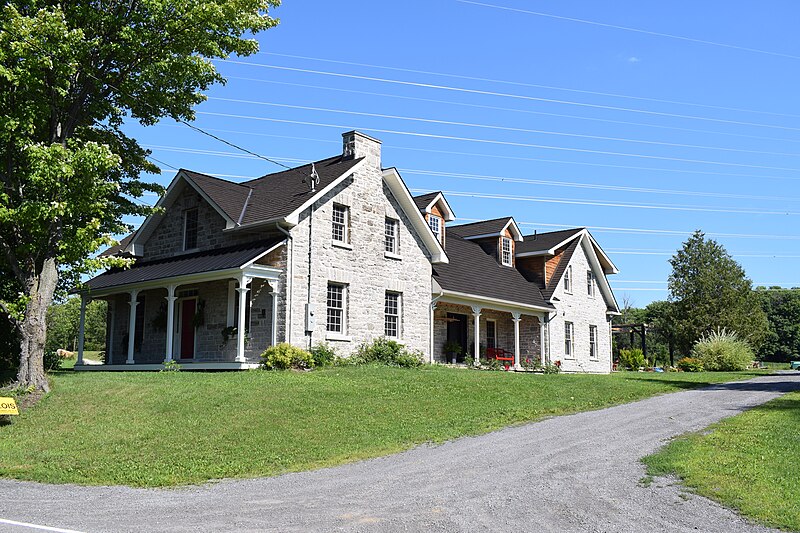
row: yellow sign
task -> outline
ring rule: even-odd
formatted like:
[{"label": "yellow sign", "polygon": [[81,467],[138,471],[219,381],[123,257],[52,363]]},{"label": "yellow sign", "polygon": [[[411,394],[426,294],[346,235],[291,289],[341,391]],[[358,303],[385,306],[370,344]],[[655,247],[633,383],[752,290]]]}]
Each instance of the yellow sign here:
[{"label": "yellow sign", "polygon": [[19,414],[14,398],[0,397],[0,415],[17,415]]}]

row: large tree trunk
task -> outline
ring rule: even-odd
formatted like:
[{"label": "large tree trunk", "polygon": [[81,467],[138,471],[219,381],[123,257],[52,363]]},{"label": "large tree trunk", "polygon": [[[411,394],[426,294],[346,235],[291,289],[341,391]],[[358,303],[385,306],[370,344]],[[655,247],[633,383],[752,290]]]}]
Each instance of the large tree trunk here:
[{"label": "large tree trunk", "polygon": [[54,259],[48,259],[44,262],[40,273],[32,275],[26,282],[26,286],[30,299],[25,312],[24,318],[20,324],[21,344],[20,364],[17,378],[18,384],[24,387],[33,386],[36,390],[49,391],[49,384],[45,375],[43,360],[46,336],[46,313],[53,300],[58,277],[58,273]]}]

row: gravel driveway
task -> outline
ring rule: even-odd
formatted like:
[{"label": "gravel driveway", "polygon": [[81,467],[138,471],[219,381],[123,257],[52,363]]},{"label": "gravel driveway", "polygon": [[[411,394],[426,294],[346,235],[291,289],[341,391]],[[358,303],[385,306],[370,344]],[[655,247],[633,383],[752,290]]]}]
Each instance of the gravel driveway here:
[{"label": "gravel driveway", "polygon": [[[463,438],[438,446],[422,446],[401,454],[324,470],[252,480],[222,482],[196,487],[167,490],[148,490],[111,487],[55,486],[0,480],[0,518],[81,531],[534,531],[628,532],[681,531],[755,532],[768,530],[751,524],[704,498],[683,493],[679,486],[662,479],[646,487],[639,482],[645,472],[638,459],[655,451],[671,437],[702,428],[792,390],[800,390],[800,372],[775,375],[665,395],[617,407],[551,419],[472,438]],[[34,531],[0,522],[0,531]]]}]

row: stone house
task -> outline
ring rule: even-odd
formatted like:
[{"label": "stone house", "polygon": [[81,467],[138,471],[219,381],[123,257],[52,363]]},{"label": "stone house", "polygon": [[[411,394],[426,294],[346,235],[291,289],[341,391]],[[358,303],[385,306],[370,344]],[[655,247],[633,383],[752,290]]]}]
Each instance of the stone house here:
[{"label": "stone house", "polygon": [[[268,347],[284,341],[306,349],[326,341],[341,355],[349,355],[363,342],[382,336],[396,339],[431,362],[463,362],[466,357],[498,357],[510,366],[519,366],[527,360],[558,361],[566,371],[607,372],[611,369],[610,317],[619,311],[605,276],[618,271],[585,228],[524,236],[511,217],[454,226],[455,214],[441,191],[413,197],[396,169],[381,167],[381,142],[356,131],[344,133],[342,154],[238,184],[187,170],[179,171],[157,204],[163,210],[148,217],[136,231],[102,254],[135,258],[132,268],[108,270],[87,282],[83,291],[78,370],[156,369],[173,359],[193,369],[240,369],[256,367],[260,354]],[[109,301],[106,360],[102,367],[82,364],[83,310],[87,301],[101,298]]]}]

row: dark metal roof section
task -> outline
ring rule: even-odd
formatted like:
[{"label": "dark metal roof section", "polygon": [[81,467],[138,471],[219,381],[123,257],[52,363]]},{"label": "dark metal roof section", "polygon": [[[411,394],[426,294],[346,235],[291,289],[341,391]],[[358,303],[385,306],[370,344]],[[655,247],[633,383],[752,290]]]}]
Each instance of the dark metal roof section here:
[{"label": "dark metal roof section", "polygon": [[86,286],[91,290],[95,290],[193,274],[237,268],[247,263],[284,240],[284,236],[272,239],[253,242],[235,246],[181,255],[155,261],[145,262],[136,262],[130,269],[115,268],[97,276],[87,282]]},{"label": "dark metal roof section", "polygon": [[118,245],[111,246],[99,254],[99,257],[107,257],[117,255],[125,249],[135,234],[135,232],[133,232],[124,237],[120,240]]},{"label": "dark metal roof section", "polygon": [[435,192],[429,193],[413,197],[415,203],[420,211],[424,211],[433,200],[442,192],[437,191]]},{"label": "dark metal roof section", "polygon": [[433,272],[434,278],[444,290],[458,292],[481,297],[498,299],[520,304],[552,309],[554,307],[545,301],[539,288],[534,284],[527,281],[517,269],[501,265],[476,243],[465,239],[448,231],[446,235],[446,246],[449,263],[434,265]]},{"label": "dark metal roof section", "polygon": [[504,217],[500,218],[458,225],[448,227],[448,232],[454,232],[465,238],[473,237],[481,235],[490,235],[499,234],[513,217]]},{"label": "dark metal roof section", "polygon": [[564,274],[573,254],[581,240],[576,239],[569,244],[562,254],[557,267],[552,277],[548,282],[546,287],[542,294],[545,299],[549,301],[552,297],[557,286]]},{"label": "dark metal roof section", "polygon": [[518,255],[522,253],[540,252],[548,250],[568,239],[575,236],[586,228],[574,228],[570,229],[550,232],[538,233],[535,235],[525,235],[522,243],[517,243],[515,253]]},{"label": "dark metal roof section", "polygon": [[[303,176],[310,177],[312,166],[308,164],[288,170],[263,176],[240,184],[253,189],[253,193],[241,221],[242,225],[256,223],[288,216],[313,196],[309,181],[303,182]],[[344,158],[340,155],[315,162],[314,166],[319,176],[319,182],[316,186],[316,190],[320,191],[358,164],[363,158]],[[234,220],[238,220],[239,212]]]}]

